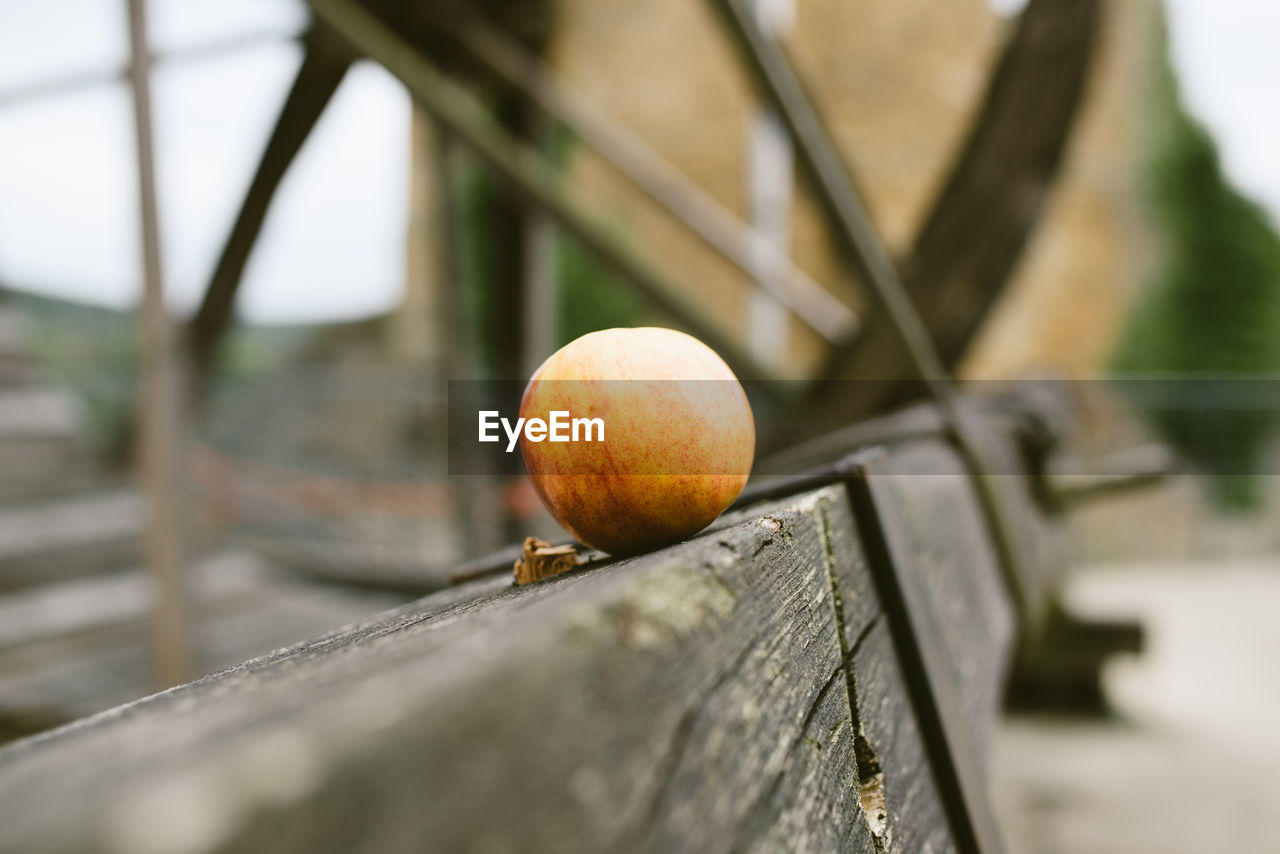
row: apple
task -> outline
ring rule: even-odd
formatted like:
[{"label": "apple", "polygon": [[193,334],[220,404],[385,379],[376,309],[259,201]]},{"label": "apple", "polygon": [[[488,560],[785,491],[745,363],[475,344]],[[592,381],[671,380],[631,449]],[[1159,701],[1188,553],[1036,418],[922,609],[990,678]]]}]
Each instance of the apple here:
[{"label": "apple", "polygon": [[[722,359],[706,345],[686,333],[664,328],[616,328],[586,334],[561,348],[536,370],[523,393],[519,415],[526,423],[540,426],[520,434],[520,450],[535,490],[555,519],[580,542],[614,555],[634,554],[684,539],[705,528],[737,498],[748,479],[755,451],[755,422],[742,386]],[[555,435],[545,427],[554,423],[575,425]],[[601,430],[576,430],[578,423],[600,425]]]}]

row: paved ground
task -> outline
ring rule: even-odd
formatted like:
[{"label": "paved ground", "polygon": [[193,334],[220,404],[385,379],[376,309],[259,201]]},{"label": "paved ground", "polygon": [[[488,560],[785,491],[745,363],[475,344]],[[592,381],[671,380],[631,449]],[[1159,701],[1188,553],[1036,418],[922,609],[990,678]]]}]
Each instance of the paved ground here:
[{"label": "paved ground", "polygon": [[1142,657],[1114,662],[1105,676],[1117,714],[1113,721],[1087,722],[1015,719],[1006,724],[997,747],[994,787],[997,806],[1012,854],[1111,854],[1207,852],[1280,852],[1280,595],[1280,559],[1215,563],[1111,566],[1092,569],[1073,580],[1068,599],[1086,614],[1138,614],[1145,619],[1150,647]]}]

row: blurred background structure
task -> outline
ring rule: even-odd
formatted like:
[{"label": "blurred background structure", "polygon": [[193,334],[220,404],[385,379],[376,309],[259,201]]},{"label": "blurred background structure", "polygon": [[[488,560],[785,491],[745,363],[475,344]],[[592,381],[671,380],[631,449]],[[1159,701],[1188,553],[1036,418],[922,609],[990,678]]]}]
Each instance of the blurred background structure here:
[{"label": "blurred background structure", "polygon": [[[218,3],[156,0],[147,3],[160,269],[173,341],[152,353],[179,370],[178,513],[191,678],[442,587],[465,561],[554,527],[515,468],[499,478],[450,477],[444,436],[448,380],[521,379],[559,345],[595,328],[653,323],[682,326],[717,345],[741,377],[847,381],[842,396],[761,405],[763,453],[899,406],[918,394],[856,256],[840,236],[777,107],[760,100],[716,3],[640,0],[410,4],[367,2],[401,39],[424,48],[444,80],[489,110],[485,151],[295,0]],[[1256,603],[1276,592],[1280,523],[1273,400],[1218,413],[1144,415],[1101,381],[1112,376],[1271,378],[1280,370],[1280,167],[1268,93],[1280,70],[1269,49],[1280,15],[1265,0],[1137,2],[753,0],[759,28],[783,42],[856,174],[852,177],[946,366],[977,390],[1034,377],[1066,392],[1084,413],[1075,440],[1085,459],[1159,439],[1199,472],[1076,511],[1069,534],[1086,571],[1068,592],[1086,612],[1142,616],[1153,633],[1147,657],[1107,673],[1110,715],[1085,721],[1016,720],[1000,752],[1002,816],[1024,851],[1191,850],[1206,843],[1197,819],[1225,804],[1242,848],[1269,850],[1257,821],[1279,794],[1280,741],[1248,707],[1266,700],[1244,676],[1219,686],[1194,638],[1213,629],[1215,656],[1261,667],[1275,639]],[[139,89],[124,0],[0,1],[0,739],[25,735],[147,693],[156,675],[145,628],[154,592],[143,567],[148,515],[138,479],[145,337],[138,332],[144,275],[134,112]],[[512,156],[510,168],[564,212],[529,207],[492,161],[516,145],[541,155],[541,173]],[[1184,816],[1184,829],[1154,837],[1155,801]],[[1196,769],[1184,792],[1163,788],[1179,767]]]}]

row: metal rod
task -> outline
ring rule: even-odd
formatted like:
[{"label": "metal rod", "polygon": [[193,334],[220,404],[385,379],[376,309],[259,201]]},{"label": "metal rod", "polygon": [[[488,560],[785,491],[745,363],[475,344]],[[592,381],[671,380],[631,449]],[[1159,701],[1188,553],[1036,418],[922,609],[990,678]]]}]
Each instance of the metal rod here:
[{"label": "metal rod", "polygon": [[315,13],[358,50],[377,61],[403,82],[417,101],[488,167],[575,237],[607,267],[626,279],[656,305],[716,349],[743,376],[773,379],[777,373],[759,362],[722,324],[706,320],[706,309],[686,296],[698,288],[658,269],[602,224],[564,187],[557,172],[539,152],[505,134],[473,97],[438,71],[415,47],[353,0],[309,0]]},{"label": "metal rod", "polygon": [[999,559],[1005,583],[1025,627],[1031,608],[1027,592],[1017,569],[1017,553],[999,501],[996,485],[986,468],[976,427],[971,427],[944,365],[902,283],[901,278],[856,189],[853,177],[831,134],[780,42],[760,31],[753,11],[745,0],[711,0],[725,21],[763,95],[774,105],[794,139],[799,160],[811,177],[844,245],[883,317],[887,320],[918,378],[926,384],[973,478]]},{"label": "metal rod", "polygon": [[132,57],[131,78],[133,93],[143,258],[143,295],[140,315],[141,341],[142,460],[148,517],[145,544],[155,594],[151,630],[156,686],[163,688],[189,680],[192,674],[183,579],[180,496],[178,485],[178,379],[172,337],[165,309],[153,144],[145,0],[127,0]]},{"label": "metal rod", "polygon": [[[834,345],[844,343],[857,331],[857,315],[762,235],[750,227],[587,96],[479,14],[460,15],[452,13],[438,24],[458,40],[475,58],[565,126],[612,167],[717,253],[748,275],[774,299]],[[780,271],[782,276],[760,276],[761,266]]]}]

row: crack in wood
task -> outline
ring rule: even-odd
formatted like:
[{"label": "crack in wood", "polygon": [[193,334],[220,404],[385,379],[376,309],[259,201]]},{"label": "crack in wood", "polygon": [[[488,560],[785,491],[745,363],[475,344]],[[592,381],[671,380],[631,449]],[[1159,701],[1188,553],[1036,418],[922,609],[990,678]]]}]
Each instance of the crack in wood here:
[{"label": "crack in wood", "polygon": [[831,537],[827,498],[818,500],[817,507],[824,552],[824,560],[830,593],[835,627],[840,653],[841,668],[845,674],[846,689],[852,720],[856,731],[861,729],[856,703],[856,692],[853,671],[848,665],[851,659],[852,652],[849,645],[845,626],[843,601],[838,582],[836,563]]},{"label": "crack in wood", "polygon": [[844,672],[847,699],[851,721],[855,734],[855,783],[858,787],[859,803],[863,805],[861,820],[867,824],[877,851],[882,852],[887,850],[889,840],[884,832],[883,815],[887,813],[881,796],[878,813],[882,821],[875,821],[866,808],[867,801],[864,797],[869,783],[878,782],[877,790],[883,795],[884,774],[879,772],[879,762],[875,761],[875,770],[863,763],[856,748],[858,739],[862,739],[870,751],[870,745],[865,741],[863,724],[858,704],[853,658],[880,619],[882,612],[877,612],[860,631],[852,647],[849,643],[845,625],[843,599],[839,584],[835,553],[832,543],[828,500],[824,497],[818,501],[817,506],[824,552],[824,558],[834,614],[837,638],[840,650],[840,664],[838,671]]},{"label": "crack in wood", "polygon": [[842,675],[843,664],[838,664],[826,680],[807,710],[799,731],[793,741],[792,748],[788,753],[792,753],[808,731],[818,710],[838,677]]},{"label": "crack in wood", "polygon": [[[707,700],[719,692],[730,679],[744,670],[748,661],[757,653],[772,655],[753,642],[744,647],[734,659],[701,694],[701,701],[683,711],[672,733],[667,750],[655,776],[658,782],[645,812],[646,821],[637,828],[636,840],[643,839],[650,828],[657,826],[665,810],[683,758],[689,748]],[[784,755],[791,758],[811,730],[815,717],[833,688],[844,681],[845,660],[842,649],[836,664],[809,704],[794,736]],[[741,837],[748,842],[758,831],[758,827],[766,818],[762,811],[776,796],[787,777],[787,768],[785,763],[742,814],[748,820]],[[737,545],[724,539],[717,539],[716,544],[740,559],[743,552]],[[769,535],[754,548],[751,556],[755,557],[777,541],[777,536]],[[702,566],[722,584],[728,586],[712,561]],[[767,517],[775,522],[784,541],[790,541],[790,535],[782,521]],[[837,633],[844,632],[838,603],[833,613]],[[740,850],[740,846],[734,846],[730,850]],[[774,645],[782,639],[777,636]]]},{"label": "crack in wood", "polygon": [[847,665],[852,667],[852,660],[859,651],[870,634],[880,622],[884,612],[878,610],[858,634],[849,650],[847,657],[845,659]]}]

